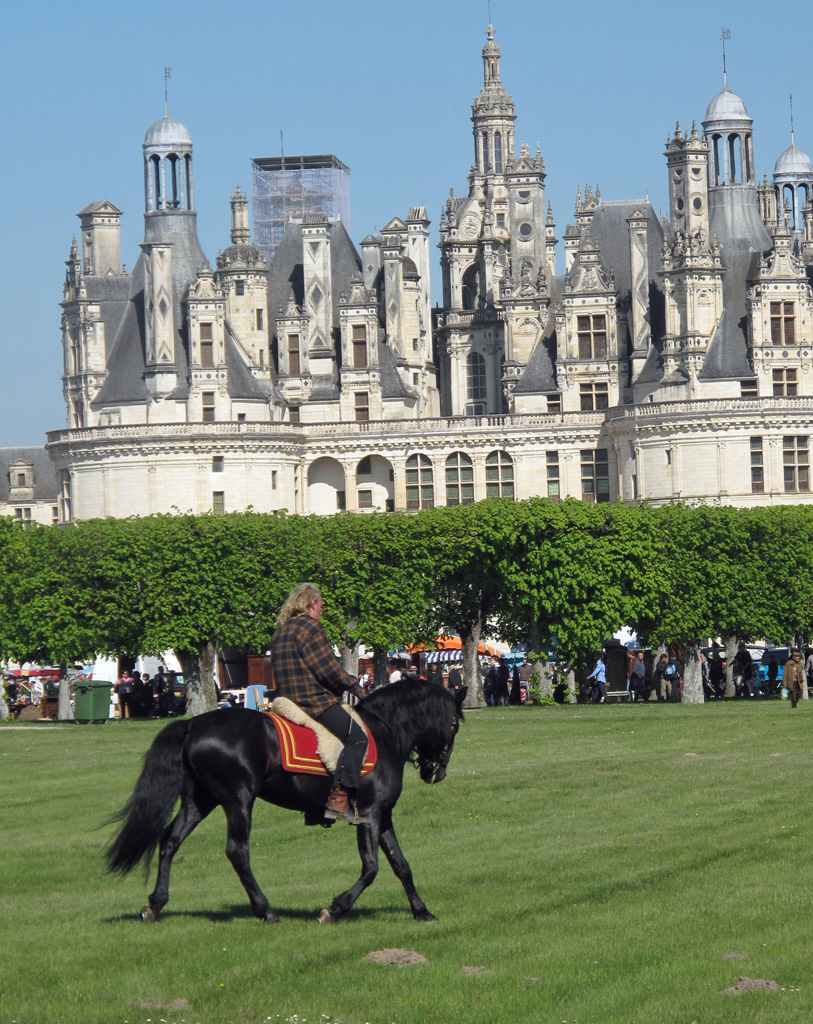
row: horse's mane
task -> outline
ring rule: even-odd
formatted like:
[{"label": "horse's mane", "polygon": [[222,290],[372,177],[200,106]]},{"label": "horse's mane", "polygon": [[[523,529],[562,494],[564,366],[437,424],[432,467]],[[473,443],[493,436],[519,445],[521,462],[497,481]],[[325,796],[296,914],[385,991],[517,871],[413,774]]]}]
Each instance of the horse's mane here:
[{"label": "horse's mane", "polygon": [[444,687],[423,680],[413,681],[403,680],[378,688],[358,703],[356,709],[366,721],[370,717],[374,728],[376,720],[384,723],[390,734],[395,753],[406,761],[419,742],[442,748],[449,739],[449,732],[455,713],[455,699]]}]

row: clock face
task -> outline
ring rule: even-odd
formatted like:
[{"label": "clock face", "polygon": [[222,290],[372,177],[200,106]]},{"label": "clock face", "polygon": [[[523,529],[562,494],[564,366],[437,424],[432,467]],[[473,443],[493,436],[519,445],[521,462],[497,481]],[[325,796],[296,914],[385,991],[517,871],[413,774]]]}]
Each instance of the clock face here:
[{"label": "clock face", "polygon": [[469,213],[464,217],[461,229],[463,236],[467,238],[475,238],[479,231],[479,221],[475,213]]}]

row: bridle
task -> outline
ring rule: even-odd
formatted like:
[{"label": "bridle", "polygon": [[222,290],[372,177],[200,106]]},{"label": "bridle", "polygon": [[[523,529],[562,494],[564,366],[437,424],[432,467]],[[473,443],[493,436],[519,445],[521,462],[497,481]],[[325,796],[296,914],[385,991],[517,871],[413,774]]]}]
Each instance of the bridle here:
[{"label": "bridle", "polygon": [[457,714],[455,714],[450,737],[436,759],[422,759],[418,752],[407,760],[418,770],[422,769],[430,773],[430,781],[436,781],[438,776],[443,778],[450,759],[456,735],[459,729],[460,720]]}]

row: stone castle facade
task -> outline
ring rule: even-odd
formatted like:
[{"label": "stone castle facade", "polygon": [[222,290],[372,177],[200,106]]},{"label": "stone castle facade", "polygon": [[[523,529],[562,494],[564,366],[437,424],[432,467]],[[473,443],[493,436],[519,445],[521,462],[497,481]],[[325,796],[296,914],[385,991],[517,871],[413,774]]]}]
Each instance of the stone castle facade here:
[{"label": "stone castle facade", "polygon": [[47,435],[56,493],[35,517],[46,522],[164,511],[290,510],[298,513],[404,509],[472,502],[488,496],[579,498],[589,501],[711,499],[743,505],[808,501],[813,395],[813,163],[793,142],[777,161],[772,181],[756,179],[752,121],[742,100],[724,85],[698,127],[676,128],[665,144],[670,218],[660,218],[646,199],[608,200],[588,186],[577,195],[573,222],[563,230],[564,273],[556,273],[557,228],[546,195],[543,155],[514,140],[515,104],[502,85],[499,48],[490,25],[483,51],[483,87],[472,106],[474,158],[465,195],[450,194],[439,218],[443,308],[431,308],[429,225],[425,207],[415,206],[355,247],[341,222],[316,213],[288,226],[270,264],[250,240],[247,199],[239,189],[231,196],[231,242],[210,266],[197,241],[191,140],[184,126],[166,116],[150,127],[144,140],[145,236],[131,274],[120,267],[117,207],[103,200],[80,212],[81,244],[71,245],[61,306],[67,427]]}]

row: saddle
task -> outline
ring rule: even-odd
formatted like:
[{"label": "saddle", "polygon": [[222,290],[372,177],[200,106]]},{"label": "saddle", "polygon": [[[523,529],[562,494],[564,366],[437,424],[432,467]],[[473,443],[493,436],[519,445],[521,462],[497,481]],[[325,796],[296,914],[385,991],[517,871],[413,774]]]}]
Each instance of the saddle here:
[{"label": "saddle", "polygon": [[[285,697],[276,697],[272,703],[272,710],[266,713],[274,724],[278,735],[283,769],[289,772],[328,776],[335,772],[343,745],[337,737],[289,699]],[[373,737],[361,718],[351,707],[345,705],[345,709],[366,732],[368,744],[361,775],[366,775],[375,767],[377,752]]]}]

